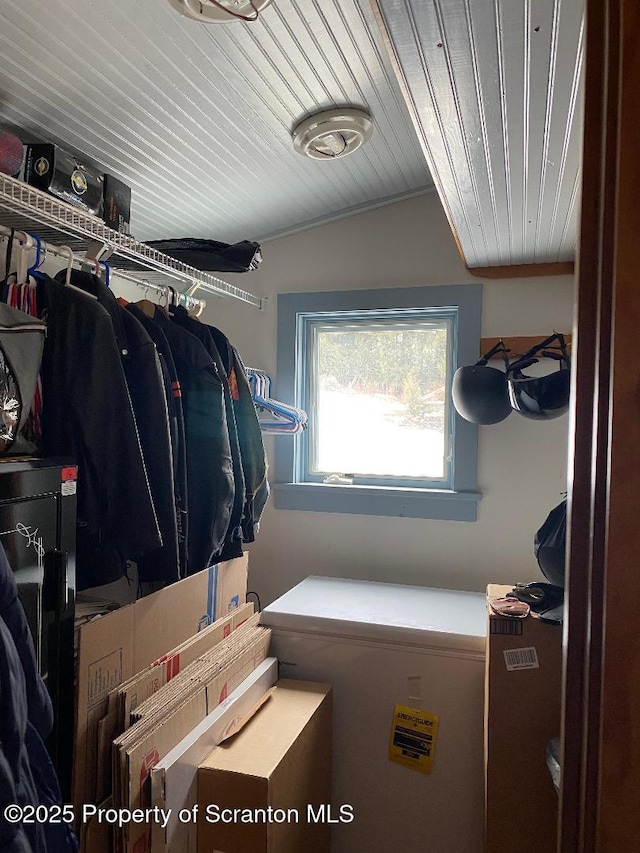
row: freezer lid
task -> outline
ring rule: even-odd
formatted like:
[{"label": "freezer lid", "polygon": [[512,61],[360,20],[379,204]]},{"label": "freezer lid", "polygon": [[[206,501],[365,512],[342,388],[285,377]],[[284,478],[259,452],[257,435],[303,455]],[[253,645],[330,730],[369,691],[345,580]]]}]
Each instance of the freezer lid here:
[{"label": "freezer lid", "polygon": [[329,634],[335,636],[415,645],[452,651],[484,653],[486,632],[486,597],[484,593],[469,592],[366,581],[310,576],[263,610],[261,620],[264,625],[290,632]]}]

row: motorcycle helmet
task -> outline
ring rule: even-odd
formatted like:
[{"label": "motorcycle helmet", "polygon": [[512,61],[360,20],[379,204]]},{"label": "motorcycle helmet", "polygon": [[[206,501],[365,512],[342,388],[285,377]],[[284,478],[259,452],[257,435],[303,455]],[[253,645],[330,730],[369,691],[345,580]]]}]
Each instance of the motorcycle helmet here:
[{"label": "motorcycle helmet", "polygon": [[[569,409],[570,389],[570,361],[563,335],[554,334],[531,349],[520,358],[507,367],[506,376],[510,406],[525,417],[537,420],[550,420],[563,414]],[[544,376],[529,376],[523,373],[524,369],[538,362],[537,352],[543,357],[557,361],[559,369]]]},{"label": "motorcycle helmet", "polygon": [[566,497],[562,502],[552,509],[543,524],[534,535],[534,553],[540,569],[550,583],[563,588],[565,581],[566,521],[567,505]]},{"label": "motorcycle helmet", "polygon": [[454,374],[452,388],[453,403],[458,413],[466,420],[472,423],[486,425],[497,423],[505,419],[511,412],[505,372],[497,368],[489,367],[486,362],[498,353],[502,353],[506,366],[508,366],[507,349],[502,341],[500,341],[475,364],[459,368]]}]

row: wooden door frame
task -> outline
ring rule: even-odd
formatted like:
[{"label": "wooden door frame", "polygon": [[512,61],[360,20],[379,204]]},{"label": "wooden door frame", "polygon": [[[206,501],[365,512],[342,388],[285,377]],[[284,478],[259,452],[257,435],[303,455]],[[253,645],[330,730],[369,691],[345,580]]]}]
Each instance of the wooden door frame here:
[{"label": "wooden door frame", "polygon": [[630,853],[640,849],[640,617],[637,606],[640,598],[640,268],[636,253],[640,165],[640,8],[636,0],[587,0],[586,80],[582,210],[576,281],[577,292],[573,358],[573,398],[570,430],[569,491],[568,598],[564,632],[564,683],[562,737],[562,774],[558,853]]}]

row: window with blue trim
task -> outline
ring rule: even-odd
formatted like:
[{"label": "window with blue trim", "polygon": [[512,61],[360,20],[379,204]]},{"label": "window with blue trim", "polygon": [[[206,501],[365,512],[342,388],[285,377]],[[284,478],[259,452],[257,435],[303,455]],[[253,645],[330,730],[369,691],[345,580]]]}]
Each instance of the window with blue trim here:
[{"label": "window with blue trim", "polygon": [[451,383],[456,367],[477,361],[480,335],[481,284],[281,295],[278,300],[278,397],[305,410],[309,416],[308,428],[301,435],[277,437],[274,494],[276,508],[475,521],[478,496],[476,489],[477,427],[459,418],[451,402]]}]

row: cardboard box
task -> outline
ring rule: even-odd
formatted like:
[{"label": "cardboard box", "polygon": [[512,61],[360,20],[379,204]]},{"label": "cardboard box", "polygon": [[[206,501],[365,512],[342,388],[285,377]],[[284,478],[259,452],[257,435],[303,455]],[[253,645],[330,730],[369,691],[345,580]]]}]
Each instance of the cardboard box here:
[{"label": "cardboard box", "polygon": [[129,234],[131,198],[131,189],[124,182],[110,174],[105,174],[103,192],[103,218],[107,226],[121,233]]},{"label": "cardboard box", "polygon": [[[252,603],[237,608],[232,612],[220,618],[156,661],[149,667],[141,671],[119,687],[115,693],[120,727],[118,734],[131,724],[131,714],[141,703],[145,701],[204,653],[211,649],[228,636],[254,613]],[[112,692],[109,697],[111,707]]]},{"label": "cardboard box", "polygon": [[197,768],[215,747],[239,731],[268,699],[277,680],[277,658],[267,658],[215,709],[151,770],[152,805],[166,810],[170,815],[165,828],[158,821],[152,824],[152,853],[197,853],[197,826],[193,821],[180,821],[180,815],[183,809],[193,809],[197,802]]},{"label": "cardboard box", "polygon": [[[216,648],[182,672],[146,703],[148,706],[141,719],[114,742],[113,757],[113,794],[115,806],[133,809],[149,807],[152,797],[150,771],[155,766],[266,659],[271,631],[256,624],[258,613],[255,617],[249,620]],[[148,824],[128,824],[122,834],[122,849],[130,853],[149,850],[152,826]],[[143,704],[135,713],[143,713]]]},{"label": "cardboard box", "polygon": [[91,214],[100,215],[102,211],[103,199],[103,175],[80,162],[75,156],[52,144],[32,144],[28,146],[25,168],[25,179],[27,183],[41,190],[57,196],[65,201],[83,209]]},{"label": "cardboard box", "polygon": [[[488,620],[485,695],[485,762],[486,796],[485,853],[555,853],[558,799],[546,762],[547,741],[560,733],[562,669],[562,626],[545,623],[531,616],[521,619],[498,616],[488,607]],[[504,596],[513,587],[488,585],[488,600]]]},{"label": "cardboard box", "polygon": [[246,602],[246,590],[248,558],[246,554],[240,558],[216,565],[85,625],[79,629],[78,654],[76,674],[76,725],[75,729],[73,799],[77,808],[86,802],[95,802],[99,792],[96,785],[98,766],[98,725],[109,711],[108,695],[119,685],[220,617]]},{"label": "cardboard box", "polygon": [[[217,851],[234,853],[330,853],[330,824],[326,821],[330,813],[331,791],[332,715],[330,685],[290,680],[280,680],[266,703],[237,735],[214,750],[198,769],[198,853]],[[226,817],[230,810],[250,810],[236,813],[236,818],[229,822],[217,821],[216,816]],[[255,818],[254,822],[244,822],[242,815]]]}]

